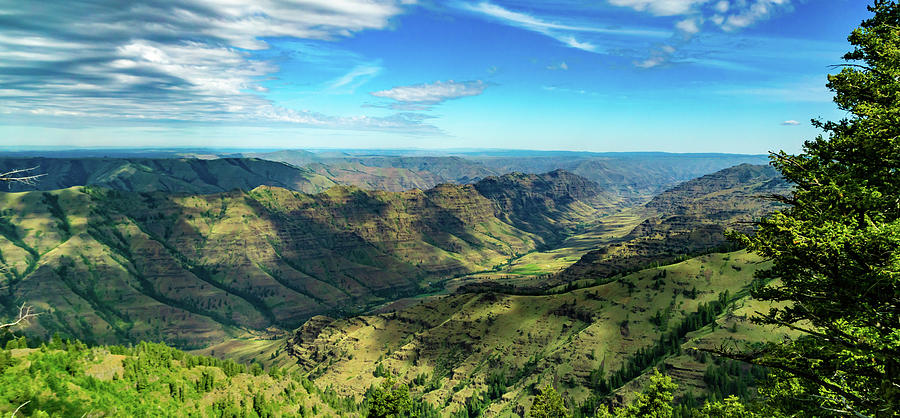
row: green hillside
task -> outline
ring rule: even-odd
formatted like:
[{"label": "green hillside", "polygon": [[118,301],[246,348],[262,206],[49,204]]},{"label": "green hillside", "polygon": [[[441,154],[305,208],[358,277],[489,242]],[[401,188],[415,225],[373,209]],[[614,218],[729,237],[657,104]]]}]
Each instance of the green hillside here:
[{"label": "green hillside", "polygon": [[711,345],[732,337],[762,341],[780,335],[747,322],[747,312],[758,307],[746,299],[746,289],[756,271],[769,265],[754,256],[741,251],[707,255],[664,267],[645,269],[611,282],[543,295],[525,296],[492,292],[456,294],[432,298],[396,312],[342,319],[316,317],[300,328],[284,347],[273,343],[273,363],[287,365],[294,363],[319,385],[333,387],[338,393],[358,396],[382,376],[396,376],[446,413],[471,406],[474,402],[484,406],[486,416],[510,416],[530,405],[536,388],[552,384],[574,405],[593,405],[590,400],[617,394],[625,395],[641,384],[645,371],[658,364],[679,375],[685,394],[689,389],[698,399],[710,392],[703,375],[712,364],[690,355],[690,348]]},{"label": "green hillside", "polygon": [[[249,333],[276,336],[284,329],[293,329],[315,314],[345,315],[391,299],[440,289],[440,282],[453,276],[486,270],[556,239],[531,223],[517,223],[501,216],[502,206],[479,193],[475,186],[442,185],[428,191],[374,192],[339,186],[314,196],[266,185],[252,190],[203,195],[125,192],[96,187],[72,188],[49,192],[3,193],[0,197],[0,260],[5,268],[0,281],[3,306],[9,316],[14,308],[25,301],[44,313],[28,332],[48,336],[55,331],[90,342],[117,343],[142,340],[164,341],[183,347],[199,348]],[[546,190],[529,190],[528,183],[511,192],[530,202],[528,210],[559,218],[558,228],[574,230],[578,221],[596,212],[576,197],[593,198],[598,191],[578,182],[566,193],[549,194]],[[531,176],[532,182],[573,181],[573,178]]]},{"label": "green hillside", "polygon": [[656,196],[638,212],[646,219],[620,240],[587,253],[578,261],[561,273],[557,279],[565,281],[587,277],[602,278],[644,267],[654,263],[669,263],[677,259],[715,249],[723,249],[732,245],[725,236],[725,230],[749,231],[752,227],[751,222],[779,208],[778,203],[766,197],[773,195],[786,195],[791,189],[790,185],[771,167],[742,164],[683,183]]}]

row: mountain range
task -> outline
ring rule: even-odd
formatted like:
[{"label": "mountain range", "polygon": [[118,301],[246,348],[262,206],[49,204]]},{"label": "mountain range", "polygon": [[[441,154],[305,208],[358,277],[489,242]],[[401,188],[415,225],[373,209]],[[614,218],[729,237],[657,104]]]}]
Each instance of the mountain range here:
[{"label": "mountain range", "polygon": [[512,175],[490,177],[474,185],[440,185],[427,191],[385,192],[339,186],[314,195],[272,186],[210,194],[176,194],[160,192],[128,192],[93,186],[79,186],[48,192],[7,193],[0,196],[0,252],[6,271],[2,279],[4,306],[9,309],[24,301],[47,313],[37,323],[44,333],[59,331],[86,341],[115,342],[154,339],[192,348],[222,341],[239,330],[291,329],[317,313],[355,312],[390,298],[429,291],[451,276],[492,269],[510,258],[548,244],[595,211],[590,204],[602,194],[595,184],[562,171],[539,175]]},{"label": "mountain range", "polygon": [[[739,250],[724,236],[727,229],[752,232],[752,221],[779,207],[765,196],[790,193],[791,187],[769,166],[740,164],[712,172],[712,168],[747,156],[595,155],[505,155],[501,153],[433,156],[290,151],[247,155],[179,155],[166,158],[75,156],[56,158],[15,156],[0,159],[0,169],[39,167],[42,176],[36,190],[0,193],[0,303],[8,315],[24,303],[42,313],[24,332],[43,339],[56,333],[98,345],[161,341],[201,354],[276,367],[310,380],[304,391],[324,399],[358,399],[388,375],[409,386],[417,401],[451,411],[499,416],[522,414],[539,387],[551,382],[578,410],[588,412],[600,401],[624,402],[647,378],[647,364],[665,364],[683,383],[679,399],[720,394],[753,384],[690,350],[738,338],[760,342],[781,335],[748,322],[748,313],[763,308],[746,297],[755,271],[766,266],[765,261]],[[711,373],[744,382],[734,387],[706,378]],[[532,171],[561,165],[590,174],[585,176],[558,168],[537,174]],[[314,387],[330,387],[326,397]],[[702,175],[679,182],[698,170]],[[277,385],[292,385],[273,376]]]}]

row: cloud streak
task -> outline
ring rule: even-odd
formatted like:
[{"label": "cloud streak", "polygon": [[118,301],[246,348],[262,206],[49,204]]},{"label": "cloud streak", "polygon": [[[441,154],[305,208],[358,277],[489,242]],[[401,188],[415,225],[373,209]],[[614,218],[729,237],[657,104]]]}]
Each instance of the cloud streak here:
[{"label": "cloud streak", "polygon": [[599,52],[598,46],[593,42],[583,39],[582,35],[589,34],[596,34],[633,37],[641,37],[664,38],[670,35],[666,32],[646,29],[613,28],[606,28],[588,25],[568,24],[553,22],[546,19],[521,12],[513,11],[488,2],[472,3],[458,3],[456,7],[499,22],[503,24],[535,32],[552,38],[571,48],[592,52]]},{"label": "cloud streak", "polygon": [[[27,8],[14,1],[0,0],[0,113],[8,115],[47,115],[128,121],[287,122],[316,127],[364,129],[423,129],[422,119],[403,117],[379,118],[334,118],[314,112],[280,108],[262,96],[267,90],[260,82],[278,71],[277,65],[255,58],[254,52],[268,48],[267,37],[327,40],[348,37],[360,31],[384,29],[415,0],[306,0],[299,2],[272,0],[245,2],[233,0],[197,0],[124,2],[108,1],[46,1],[29,3]],[[374,66],[361,67],[332,82],[334,88],[352,88],[378,73]]]},{"label": "cloud streak", "polygon": [[645,11],[657,16],[670,16],[687,14],[695,10],[696,7],[709,2],[709,0],[609,0],[609,3],[618,6],[631,8],[638,11]]},{"label": "cloud streak", "polygon": [[393,100],[389,107],[401,110],[427,110],[434,106],[450,100],[481,95],[490,85],[480,80],[460,82],[449,80],[445,81],[438,81],[433,83],[394,87],[387,90],[371,92],[372,96]]}]

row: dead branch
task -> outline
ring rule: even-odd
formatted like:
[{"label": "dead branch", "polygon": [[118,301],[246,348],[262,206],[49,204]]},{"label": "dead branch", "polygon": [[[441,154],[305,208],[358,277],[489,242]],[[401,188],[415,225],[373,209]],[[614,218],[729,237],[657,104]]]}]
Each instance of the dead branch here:
[{"label": "dead branch", "polygon": [[29,403],[30,403],[30,400],[29,400],[20,405],[11,415],[11,418],[13,418],[18,414],[21,409],[22,408]]},{"label": "dead branch", "polygon": [[35,185],[38,179],[46,175],[46,173],[34,174],[35,170],[39,169],[39,166],[29,168],[12,170],[4,173],[0,173],[0,182],[7,182],[10,186],[14,183],[18,183],[28,185]]},{"label": "dead branch", "polygon": [[27,305],[24,302],[19,308],[19,312],[16,319],[12,322],[4,324],[0,324],[0,329],[3,329],[13,327],[23,323],[27,323],[31,318],[38,316],[38,313],[34,312],[32,307]]}]

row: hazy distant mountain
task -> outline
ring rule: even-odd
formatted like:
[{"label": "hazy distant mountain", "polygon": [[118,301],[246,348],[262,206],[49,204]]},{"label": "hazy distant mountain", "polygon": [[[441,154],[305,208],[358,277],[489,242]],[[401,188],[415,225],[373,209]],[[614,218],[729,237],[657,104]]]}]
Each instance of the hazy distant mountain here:
[{"label": "hazy distant mountain", "polygon": [[[84,158],[131,160],[196,158],[206,160],[220,158],[230,160],[238,158],[276,161],[307,169],[306,176],[320,176],[310,182],[325,188],[330,182],[355,186],[371,190],[403,191],[416,188],[425,190],[441,183],[469,184],[486,177],[516,172],[536,174],[562,169],[596,182],[604,189],[624,199],[642,203],[651,197],[681,182],[743,163],[762,164],[767,162],[767,157],[759,155],[714,154],[624,153],[600,153],[560,151],[494,150],[287,150],[261,152],[219,149],[77,149],[65,150],[0,151],[0,163],[9,159],[48,157],[76,160]],[[243,188],[264,184],[293,188],[289,183],[276,178],[266,182],[256,179],[235,186]],[[148,188],[148,190],[169,190],[164,187],[188,191],[208,192],[229,189],[212,187],[201,190],[189,190],[168,184],[171,180]],[[99,171],[108,172],[115,169],[94,164],[84,167],[89,176]],[[57,181],[47,188],[70,186],[75,182]],[[163,173],[177,169],[152,168]],[[300,188],[305,191],[316,191],[322,188]],[[145,178],[137,183],[154,182]],[[127,188],[127,184],[113,187]]]},{"label": "hazy distant mountain", "polygon": [[538,173],[561,169],[574,173],[597,183],[604,189],[618,193],[625,197],[650,197],[682,182],[740,164],[765,164],[769,160],[764,155],[709,154],[624,153],[595,154],[589,153],[513,153],[509,152],[499,156],[495,154],[473,154],[465,157],[479,162],[489,169],[499,173],[512,172]]},{"label": "hazy distant mountain", "polygon": [[288,163],[300,167],[305,167],[330,178],[339,183],[374,190],[400,191],[412,189],[426,190],[442,183],[466,184],[475,182],[482,178],[496,174],[479,163],[458,157],[448,156],[402,156],[368,155],[352,155],[344,153],[316,153],[300,150],[289,150],[268,153],[248,154],[260,158]]}]

